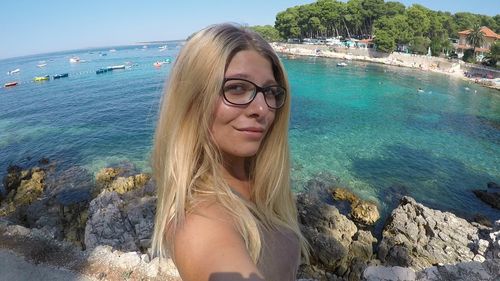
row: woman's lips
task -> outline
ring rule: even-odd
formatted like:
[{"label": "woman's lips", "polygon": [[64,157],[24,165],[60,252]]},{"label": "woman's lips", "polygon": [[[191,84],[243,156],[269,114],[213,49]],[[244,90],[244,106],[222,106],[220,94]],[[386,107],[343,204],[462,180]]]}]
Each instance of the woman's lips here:
[{"label": "woman's lips", "polygon": [[242,133],[246,136],[253,139],[261,139],[265,131],[263,128],[259,127],[246,127],[244,128],[237,128],[236,130]]}]

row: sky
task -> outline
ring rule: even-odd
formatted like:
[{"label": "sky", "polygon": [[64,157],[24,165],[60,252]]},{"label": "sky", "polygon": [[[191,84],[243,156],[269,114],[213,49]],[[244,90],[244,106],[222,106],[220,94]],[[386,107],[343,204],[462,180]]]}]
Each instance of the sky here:
[{"label": "sky", "polygon": [[[315,2],[314,0],[249,0],[245,1],[213,0],[147,0],[141,1],[121,0],[0,0],[0,59],[56,51],[96,47],[118,46],[148,41],[173,40],[184,39],[195,31],[214,23],[233,22],[249,25],[274,25],[276,14],[286,8]],[[434,10],[448,11],[452,13],[463,11],[493,16],[500,13],[500,0],[398,0],[408,7],[416,3]]]}]

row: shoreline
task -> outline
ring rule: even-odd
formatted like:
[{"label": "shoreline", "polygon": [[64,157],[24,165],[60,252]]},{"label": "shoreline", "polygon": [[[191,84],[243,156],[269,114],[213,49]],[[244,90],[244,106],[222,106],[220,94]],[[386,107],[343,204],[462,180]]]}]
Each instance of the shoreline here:
[{"label": "shoreline", "polygon": [[[431,57],[420,55],[414,55],[394,52],[390,54],[379,53],[370,49],[341,48],[322,45],[308,45],[298,44],[278,43],[274,42],[270,44],[277,53],[290,56],[319,57],[347,60],[361,61],[421,70],[423,71],[443,74],[454,78],[458,78],[471,84],[473,83],[483,87],[500,91],[500,71],[496,71],[499,78],[487,79],[489,78],[470,77],[466,77],[467,69],[476,66],[468,66],[464,61],[450,61],[446,59],[437,57]],[[491,72],[495,70],[478,67],[482,71]]]}]

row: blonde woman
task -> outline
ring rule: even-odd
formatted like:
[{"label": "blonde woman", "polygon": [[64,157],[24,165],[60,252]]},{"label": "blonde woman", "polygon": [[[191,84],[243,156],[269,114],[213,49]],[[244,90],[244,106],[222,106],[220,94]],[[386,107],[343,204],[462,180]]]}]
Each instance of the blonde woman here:
[{"label": "blonde woman", "polygon": [[221,24],[208,27],[198,32],[190,38],[180,52],[173,67],[163,99],[155,135],[153,153],[153,169],[158,191],[158,200],[152,250],[161,256],[171,255],[184,281],[205,280],[295,280],[301,252],[307,254],[307,247],[299,228],[295,203],[290,187],[290,175],[288,137],[288,126],[290,110],[290,91],[284,67],[270,45],[254,32],[231,24]]}]

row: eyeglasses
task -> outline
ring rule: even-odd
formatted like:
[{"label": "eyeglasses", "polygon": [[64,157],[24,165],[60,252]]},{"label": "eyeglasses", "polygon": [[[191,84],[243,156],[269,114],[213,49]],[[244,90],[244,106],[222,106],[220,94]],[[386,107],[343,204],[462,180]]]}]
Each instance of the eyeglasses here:
[{"label": "eyeglasses", "polygon": [[265,99],[267,106],[272,109],[279,109],[284,105],[286,96],[286,89],[278,85],[273,85],[265,87],[260,87],[248,80],[236,78],[224,78],[223,92],[223,96],[226,102],[235,105],[246,105],[251,103],[255,98],[258,92],[262,93]]}]

